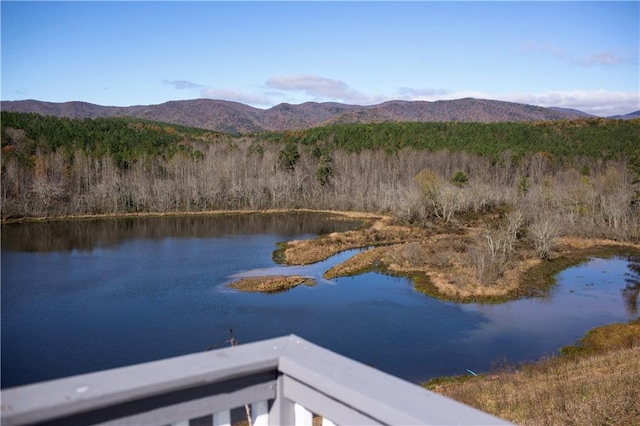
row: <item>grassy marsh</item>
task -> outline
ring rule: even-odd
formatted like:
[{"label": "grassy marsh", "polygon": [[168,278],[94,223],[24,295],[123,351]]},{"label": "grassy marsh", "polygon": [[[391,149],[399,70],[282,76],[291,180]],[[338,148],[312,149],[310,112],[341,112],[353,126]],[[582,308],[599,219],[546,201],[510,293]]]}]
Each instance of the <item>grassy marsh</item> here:
[{"label": "grassy marsh", "polygon": [[345,250],[359,248],[367,249],[326,271],[322,278],[331,279],[374,271],[411,278],[416,290],[439,299],[458,302],[478,302],[497,303],[524,297],[542,295],[555,283],[554,276],[566,268],[583,262],[592,257],[610,257],[616,255],[640,255],[640,245],[609,240],[584,239],[567,237],[557,238],[551,257],[541,260],[530,242],[523,237],[513,242],[509,252],[498,253],[492,252],[484,264],[487,255],[487,223],[495,219],[494,215],[486,215],[484,222],[478,221],[471,226],[454,228],[450,226],[433,227],[398,225],[387,216],[369,216],[367,225],[357,230],[320,236],[314,239],[282,243],[273,258],[283,263],[293,265],[303,265],[318,262]]}]

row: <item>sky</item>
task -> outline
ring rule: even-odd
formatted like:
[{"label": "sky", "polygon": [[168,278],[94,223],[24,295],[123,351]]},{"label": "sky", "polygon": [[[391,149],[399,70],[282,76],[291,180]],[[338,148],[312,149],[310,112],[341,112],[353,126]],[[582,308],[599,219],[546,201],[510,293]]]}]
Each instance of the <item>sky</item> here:
[{"label": "sky", "polygon": [[371,105],[394,99],[431,101],[471,97],[577,109],[596,115],[624,114],[640,109],[640,1],[446,2],[206,2],[38,2],[1,0],[1,100],[34,99],[53,102],[80,101],[117,106],[158,104],[172,100],[206,98],[230,100],[265,109],[283,102],[297,104],[309,101]]}]

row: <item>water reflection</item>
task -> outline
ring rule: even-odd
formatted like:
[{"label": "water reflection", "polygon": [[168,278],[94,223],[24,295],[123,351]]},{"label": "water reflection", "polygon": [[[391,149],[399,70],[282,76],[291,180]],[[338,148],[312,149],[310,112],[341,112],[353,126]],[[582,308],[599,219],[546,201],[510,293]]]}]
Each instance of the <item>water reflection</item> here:
[{"label": "water reflection", "polygon": [[543,354],[553,355],[561,347],[574,342],[583,335],[585,331],[598,326],[614,322],[631,320],[637,317],[638,312],[637,307],[638,275],[627,271],[638,271],[638,263],[633,263],[629,257],[616,257],[609,259],[592,259],[580,265],[564,270],[556,276],[557,285],[553,289],[551,297],[525,299],[498,305],[471,304],[463,307],[466,310],[483,313],[488,320],[480,328],[469,335],[469,341],[484,352],[489,346],[510,345],[509,358],[512,360],[533,360],[539,358],[540,352],[534,357],[527,347],[545,348]]},{"label": "water reflection", "polygon": [[2,225],[2,250],[29,252],[77,251],[90,251],[97,247],[112,247],[128,239],[154,239],[171,237],[188,238],[213,238],[227,235],[276,234],[285,237],[307,234],[325,234],[331,232],[340,232],[356,228],[361,222],[354,220],[344,220],[322,214],[301,212],[300,213],[264,214],[255,213],[236,215],[130,218],[39,222]]},{"label": "water reflection", "polygon": [[625,275],[626,287],[622,290],[622,294],[625,301],[627,311],[631,314],[638,314],[638,298],[640,291],[640,256],[628,256],[628,266],[629,271]]},{"label": "water reflection", "polygon": [[[264,268],[258,268],[246,270],[233,274],[218,286],[218,290],[224,292],[238,292],[238,290],[232,289],[226,286],[232,282],[247,277],[254,277],[280,275],[298,275],[312,278],[318,283],[330,285],[335,285],[335,280],[328,280],[323,277],[324,272],[341,263],[365,249],[351,249],[339,253],[323,261],[308,265],[298,266],[293,266],[277,265]],[[282,291],[290,291],[290,289]]]}]

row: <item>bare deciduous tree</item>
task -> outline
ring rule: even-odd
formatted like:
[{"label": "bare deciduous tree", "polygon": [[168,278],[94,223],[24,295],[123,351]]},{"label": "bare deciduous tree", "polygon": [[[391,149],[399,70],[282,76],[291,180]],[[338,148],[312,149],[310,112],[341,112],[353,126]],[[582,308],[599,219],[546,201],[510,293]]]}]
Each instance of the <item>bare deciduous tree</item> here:
[{"label": "bare deciduous tree", "polygon": [[548,259],[552,251],[556,244],[556,240],[559,235],[559,220],[556,218],[544,217],[546,218],[540,218],[534,222],[529,227],[533,245],[538,255],[541,259]]}]

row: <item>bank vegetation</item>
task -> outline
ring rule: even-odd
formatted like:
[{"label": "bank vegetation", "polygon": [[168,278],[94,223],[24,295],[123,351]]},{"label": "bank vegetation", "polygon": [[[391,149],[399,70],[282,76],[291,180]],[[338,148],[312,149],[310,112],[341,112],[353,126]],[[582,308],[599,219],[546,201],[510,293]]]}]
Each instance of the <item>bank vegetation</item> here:
[{"label": "bank vegetation", "polygon": [[591,330],[577,345],[563,348],[562,356],[548,358],[536,363],[517,366],[502,365],[493,372],[485,375],[434,379],[425,384],[427,388],[515,423],[523,425],[621,425],[640,424],[640,319],[626,324],[613,324]]}]

